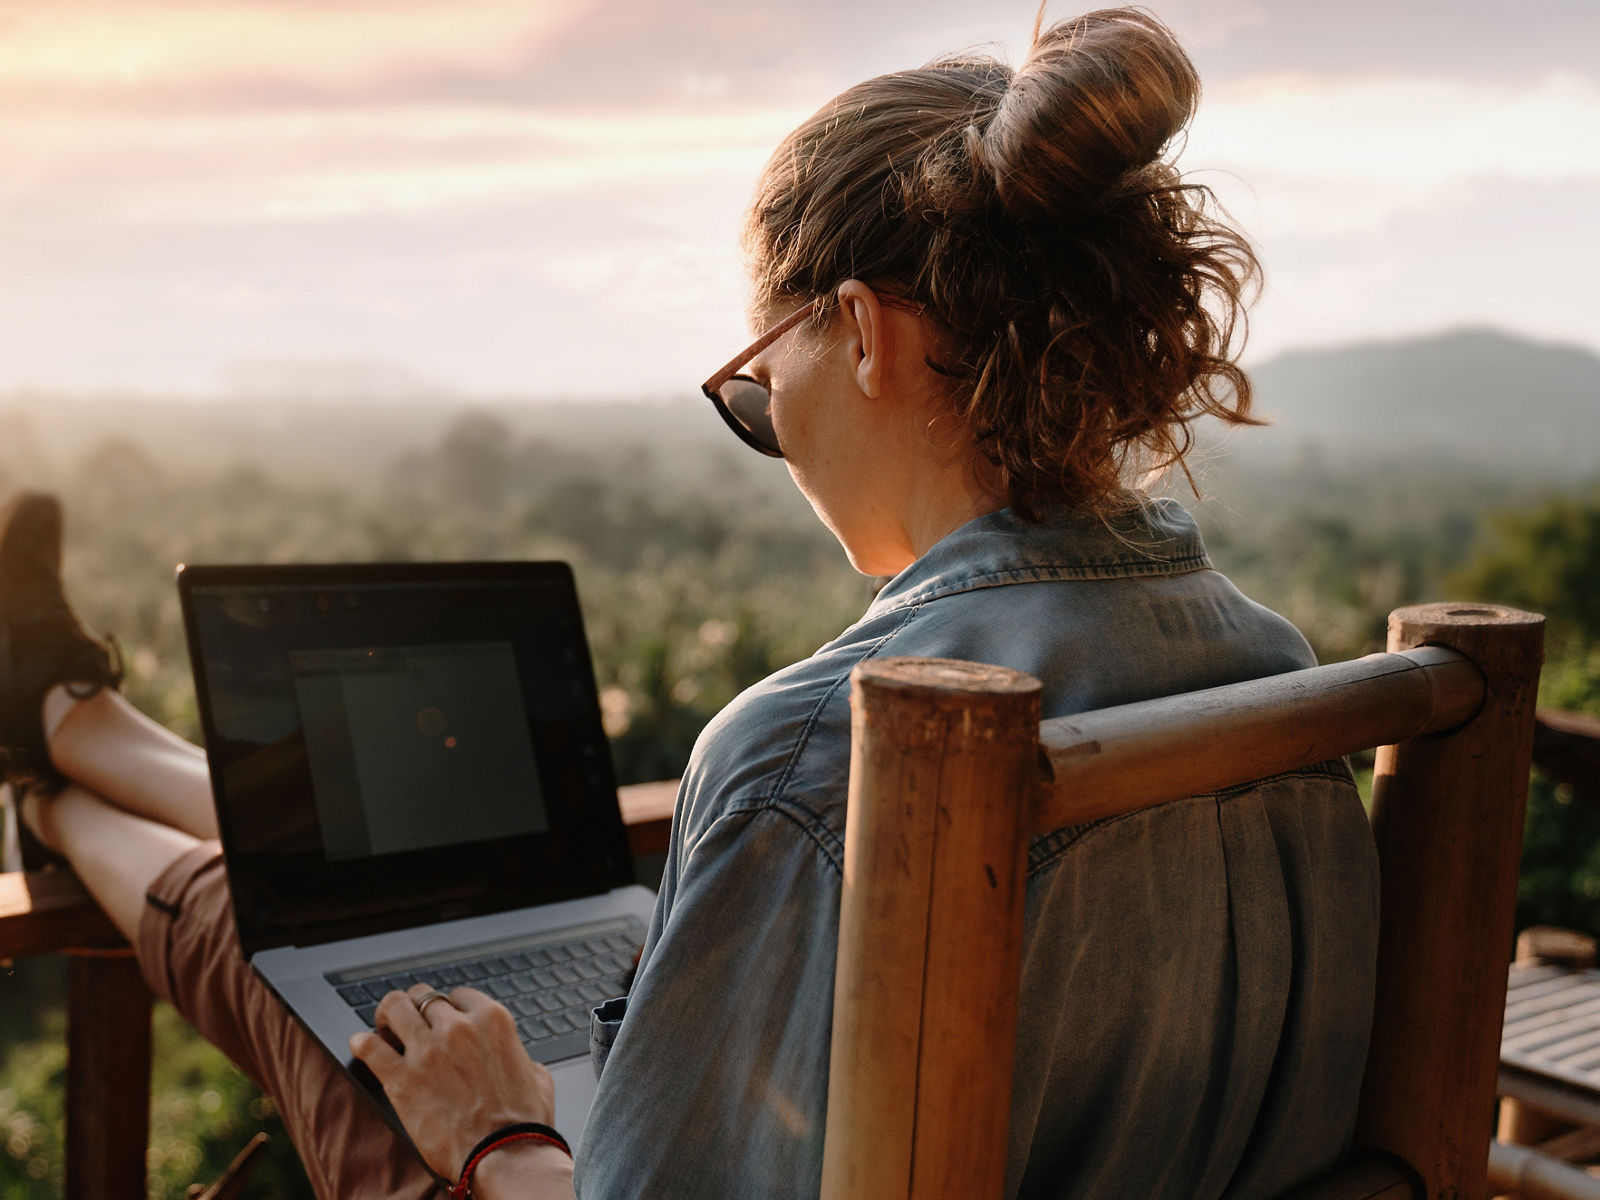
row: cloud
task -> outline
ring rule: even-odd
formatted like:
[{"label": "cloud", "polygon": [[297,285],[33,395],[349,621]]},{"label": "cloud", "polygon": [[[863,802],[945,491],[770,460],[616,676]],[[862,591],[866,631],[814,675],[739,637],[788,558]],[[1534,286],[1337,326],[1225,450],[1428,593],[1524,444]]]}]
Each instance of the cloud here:
[{"label": "cloud", "polygon": [[1252,327],[1252,357],[1258,359],[1282,349],[1370,338],[1386,339],[1455,326],[1497,326],[1543,340],[1567,341],[1600,349],[1600,318],[1589,296],[1600,265],[1600,241],[1573,233],[1583,230],[1600,204],[1600,178],[1560,184],[1483,180],[1463,186],[1451,205],[1396,211],[1353,237],[1334,230],[1305,229],[1272,237],[1264,243],[1267,291]]},{"label": "cloud", "polygon": [[648,112],[579,114],[504,106],[418,104],[336,109],[288,109],[256,115],[192,114],[157,122],[110,113],[94,123],[70,118],[35,121],[10,133],[8,169],[0,178],[0,213],[35,223],[96,220],[136,225],[177,221],[241,226],[259,222],[331,220],[367,214],[520,204],[536,192],[607,188],[701,177],[748,186],[770,150],[799,117],[795,111],[664,106]]},{"label": "cloud", "polygon": [[99,3],[67,0],[50,4],[10,3],[1,8],[0,74],[5,94],[169,93],[208,88],[236,88],[265,81],[355,92],[422,72],[444,70],[496,71],[515,61],[567,23],[581,19],[586,5],[579,0],[478,0],[447,4],[417,0],[364,0],[336,3],[245,0],[120,0]]},{"label": "cloud", "polygon": [[1455,81],[1392,77],[1338,82],[1291,74],[1250,80],[1215,91],[1205,102],[1182,161],[1190,170],[1212,168],[1221,173],[1204,176],[1238,209],[1257,213],[1265,234],[1318,232],[1356,235],[1405,211],[1445,209],[1460,204],[1467,185],[1483,181],[1554,185],[1600,178],[1600,142],[1591,133],[1600,126],[1600,83],[1564,74],[1524,84],[1476,85]]},{"label": "cloud", "polygon": [[[744,335],[736,223],[760,165],[780,137],[828,97],[857,80],[992,38],[1015,61],[1033,23],[1034,0],[778,3],[774,0],[132,0],[41,4],[0,0],[0,262],[0,388],[15,380],[203,386],[232,357],[398,358],[473,390],[689,387]],[[1584,280],[1546,265],[1585,235],[1600,182],[1600,77],[1587,56],[1600,34],[1600,5],[1527,0],[1514,20],[1482,0],[1381,8],[1377,0],[1322,7],[1291,0],[1171,0],[1160,9],[1195,53],[1208,89],[1184,162],[1216,186],[1261,244],[1270,275],[1258,347],[1332,338],[1377,327],[1400,333],[1468,315],[1520,328],[1558,323],[1566,335],[1600,345]],[[1567,252],[1591,276],[1600,265]]]},{"label": "cloud", "polygon": [[1589,0],[1426,0],[1342,0],[1337,5],[1300,0],[1259,0],[1253,19],[1231,21],[1219,36],[1194,36],[1205,16],[1190,0],[1183,0],[1175,7],[1160,7],[1193,51],[1203,79],[1212,84],[1247,78],[1265,71],[1288,71],[1331,78],[1356,79],[1394,76],[1456,80],[1469,83],[1528,83],[1558,72],[1600,81],[1600,61],[1593,51],[1600,42],[1600,6]]}]

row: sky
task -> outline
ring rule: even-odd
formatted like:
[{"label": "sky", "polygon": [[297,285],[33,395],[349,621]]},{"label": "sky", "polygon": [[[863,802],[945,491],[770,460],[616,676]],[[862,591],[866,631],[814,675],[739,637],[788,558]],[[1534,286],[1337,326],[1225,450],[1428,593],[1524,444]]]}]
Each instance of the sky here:
[{"label": "sky", "polygon": [[[434,389],[481,397],[645,397],[693,394],[701,379],[748,340],[737,228],[756,175],[787,130],[853,82],[977,44],[1019,62],[1034,20],[1032,0],[113,0],[0,0],[0,392],[33,389],[257,398],[291,388],[393,392]],[[1285,350],[1483,325],[1600,350],[1600,233],[1600,4],[1592,0],[1342,0],[1173,0],[1152,5],[1194,56],[1205,92],[1179,165],[1214,188],[1258,245],[1268,282],[1254,315],[1247,361]],[[1051,3],[1047,20],[1078,11]]]}]

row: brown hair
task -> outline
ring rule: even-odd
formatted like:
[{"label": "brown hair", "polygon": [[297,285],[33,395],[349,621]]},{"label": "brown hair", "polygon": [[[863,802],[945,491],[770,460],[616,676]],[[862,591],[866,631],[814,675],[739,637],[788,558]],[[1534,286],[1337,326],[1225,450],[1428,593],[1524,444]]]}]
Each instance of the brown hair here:
[{"label": "brown hair", "polygon": [[837,285],[852,277],[921,306],[935,324],[940,350],[928,364],[948,378],[955,409],[1017,513],[1034,519],[1046,505],[1102,510],[1115,502],[1130,469],[1181,465],[1193,442],[1189,422],[1208,412],[1232,424],[1249,424],[1250,382],[1234,360],[1244,331],[1243,300],[1260,271],[1247,241],[1221,218],[1209,188],[1182,181],[1167,150],[1194,114],[1200,85],[1192,64],[1165,25],[1138,9],[1113,9],[1088,14],[1036,32],[1026,59],[1016,72],[990,56],[966,54],[866,81],[843,93],[788,136],[765,168],[746,221],[744,240],[759,302],[828,296],[817,320],[830,319]]}]

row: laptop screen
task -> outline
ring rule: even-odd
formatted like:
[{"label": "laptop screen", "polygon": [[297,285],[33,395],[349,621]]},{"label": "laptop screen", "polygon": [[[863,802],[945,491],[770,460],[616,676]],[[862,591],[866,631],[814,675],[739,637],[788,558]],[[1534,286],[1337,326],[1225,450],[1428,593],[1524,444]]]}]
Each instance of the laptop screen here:
[{"label": "laptop screen", "polygon": [[247,952],[590,894],[633,880],[571,572],[561,563],[182,568],[180,589],[235,909]]},{"label": "laptop screen", "polygon": [[507,641],[459,644],[364,647],[291,651],[289,656],[325,857],[333,860],[542,832],[549,826],[512,644]]}]

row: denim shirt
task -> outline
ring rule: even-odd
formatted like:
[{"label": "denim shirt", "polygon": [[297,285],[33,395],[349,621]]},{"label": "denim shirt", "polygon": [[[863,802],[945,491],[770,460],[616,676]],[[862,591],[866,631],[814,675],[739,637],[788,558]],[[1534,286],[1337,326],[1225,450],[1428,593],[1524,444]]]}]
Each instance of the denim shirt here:
[{"label": "denim shirt", "polygon": [[[815,1197],[819,1192],[848,775],[850,669],[873,655],[936,655],[1006,665],[1041,679],[1045,718],[1314,666],[1312,651],[1290,624],[1244,597],[1210,565],[1192,519],[1174,502],[1155,500],[1109,522],[1074,514],[1031,524],[1001,510],[954,530],[886,586],[859,621],[813,655],[747,690],[703,730],[680,789],[659,898],[632,993],[595,1014],[598,1091],[576,1161],[581,1197]],[[1336,762],[1218,793],[1049,833],[1030,845],[1007,1196],[1252,1198],[1273,1196],[1332,1164],[1349,1144],[1370,1021],[1377,918],[1377,858],[1348,769]]]}]

